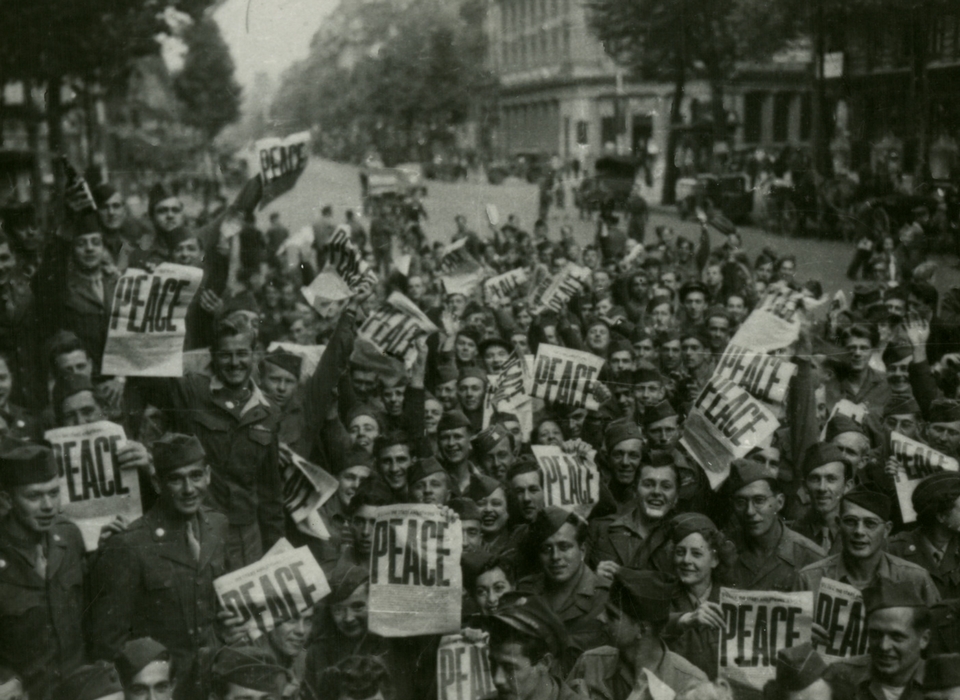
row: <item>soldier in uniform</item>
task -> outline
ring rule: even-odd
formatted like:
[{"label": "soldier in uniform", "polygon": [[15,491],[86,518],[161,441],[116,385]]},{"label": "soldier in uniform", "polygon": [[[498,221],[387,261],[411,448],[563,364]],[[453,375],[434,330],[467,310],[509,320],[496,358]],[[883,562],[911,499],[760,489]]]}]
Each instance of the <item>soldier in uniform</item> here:
[{"label": "soldier in uniform", "polygon": [[[228,572],[225,562],[225,544],[228,528],[226,517],[203,506],[204,495],[211,478],[203,447],[196,437],[170,433],[154,442],[155,488],[159,494],[158,503],[124,531],[113,535],[105,543],[93,570],[94,589],[97,593],[92,605],[91,628],[94,657],[114,659],[128,640],[148,636],[163,644],[173,655],[178,682],[190,671],[191,661],[202,646],[216,646],[216,596],[212,581]],[[183,685],[180,698],[193,691]]]},{"label": "soldier in uniform", "polygon": [[940,601],[940,595],[929,574],[920,566],[891,555],[884,551],[892,524],[890,520],[891,506],[889,499],[884,494],[863,490],[853,490],[842,498],[840,515],[842,551],[805,567],[800,573],[797,590],[811,590],[817,596],[821,578],[830,578],[863,590],[878,578],[907,583],[914,587],[924,604],[928,606]]},{"label": "soldier in uniform", "polygon": [[764,697],[775,697],[784,700],[840,700],[848,696],[845,691],[849,692],[849,687],[823,679],[829,667],[808,641],[795,646],[781,649],[777,652],[775,680],[769,681],[764,690]]},{"label": "soldier in uniform", "polygon": [[270,653],[259,648],[247,646],[229,646],[221,649],[213,656],[209,674],[210,683],[209,694],[202,696],[214,700],[230,700],[234,698],[256,699],[281,698],[288,681],[287,674]]},{"label": "soldier in uniform", "polygon": [[954,653],[928,656],[925,662],[922,688],[925,694],[925,700],[960,700],[960,654]]},{"label": "soldier in uniform", "polygon": [[739,527],[729,532],[738,552],[737,562],[731,567],[731,579],[735,587],[747,590],[769,590],[794,591],[798,578],[798,572],[805,566],[822,558],[826,554],[816,544],[787,527],[778,517],[786,501],[778,479],[778,470],[748,460],[738,459],[732,463],[729,477],[723,488],[730,495],[733,508]]},{"label": "soldier in uniform", "polygon": [[260,386],[265,396],[277,407],[281,414],[279,432],[279,440],[304,458],[309,459],[312,442],[304,422],[302,399],[298,390],[302,365],[302,358],[286,351],[278,349],[264,355],[259,367]]},{"label": "soldier in uniform", "polygon": [[853,487],[853,478],[852,467],[843,452],[836,445],[817,443],[808,449],[801,464],[806,488],[811,497],[811,502],[807,513],[791,524],[792,529],[815,543],[829,554],[838,554],[841,550],[839,515],[841,498]]},{"label": "soldier in uniform", "polygon": [[161,409],[169,417],[173,432],[197,435],[202,444],[210,467],[210,500],[229,520],[227,543],[227,566],[233,570],[257,561],[283,534],[284,521],[280,475],[278,435],[280,414],[251,379],[254,362],[255,331],[226,320],[219,325],[213,355],[214,377],[190,374],[181,379],[141,380],[127,384],[145,402]]},{"label": "soldier in uniform", "polygon": [[620,508],[633,503],[637,493],[637,484],[643,452],[643,437],[635,420],[621,419],[608,424],[604,433],[604,444],[606,451],[609,479],[608,488]]},{"label": "soldier in uniform", "polygon": [[851,700],[874,700],[890,698],[901,700],[923,700],[924,662],[922,656],[930,641],[931,616],[919,590],[912,582],[891,580],[881,576],[870,586],[862,590],[869,632],[867,654],[834,663],[824,675],[828,681],[852,685],[855,691],[844,695]]},{"label": "soldier in uniform", "polygon": [[83,663],[85,654],[81,623],[84,609],[84,543],[80,532],[75,524],[59,516],[61,494],[56,465],[51,451],[43,447],[10,440],[0,445],[0,504],[7,513],[0,521],[0,666],[10,667],[21,677],[25,691],[34,700],[49,700],[58,682]]},{"label": "soldier in uniform", "polygon": [[912,503],[917,514],[918,528],[897,534],[890,539],[888,550],[891,554],[924,568],[930,575],[944,599],[960,598],[960,521],[960,473],[943,471],[924,478],[912,494]]},{"label": "soldier in uniform", "polygon": [[[660,635],[668,620],[671,600],[676,596],[676,581],[672,576],[658,572],[621,569],[616,573],[602,620],[607,628],[613,646],[602,646],[588,651],[581,656],[567,679],[573,689],[591,700],[625,700],[629,697],[658,697],[680,693],[706,679],[706,674],[680,655],[668,650]],[[673,692],[667,694],[663,686]]]},{"label": "soldier in uniform", "polygon": [[573,653],[570,658],[561,659],[564,670],[569,669],[579,654],[602,643],[604,637],[602,624],[597,619],[606,603],[610,582],[596,575],[585,563],[585,549],[587,526],[577,515],[556,506],[549,506],[539,513],[530,530],[528,537],[529,557],[537,556],[539,572],[518,582],[517,589],[522,593],[541,596],[563,623],[567,631]]},{"label": "soldier in uniform", "polygon": [[499,700],[576,700],[579,696],[572,692],[557,674],[557,660],[563,655],[567,640],[564,626],[546,603],[535,596],[521,596],[508,605],[500,607],[489,619],[488,626],[490,634],[489,654],[492,679],[497,691]]},{"label": "soldier in uniform", "polygon": [[601,576],[611,580],[618,567],[624,566],[637,569],[647,568],[663,571],[673,571],[669,550],[669,536],[665,524],[677,503],[679,478],[677,467],[668,453],[654,453],[645,457],[641,465],[638,483],[638,494],[631,505],[620,514],[598,518],[590,525],[590,562]]},{"label": "soldier in uniform", "polygon": [[89,665],[80,666],[70,674],[64,678],[56,692],[57,700],[123,700],[123,690],[117,670],[112,663],[101,660]]}]

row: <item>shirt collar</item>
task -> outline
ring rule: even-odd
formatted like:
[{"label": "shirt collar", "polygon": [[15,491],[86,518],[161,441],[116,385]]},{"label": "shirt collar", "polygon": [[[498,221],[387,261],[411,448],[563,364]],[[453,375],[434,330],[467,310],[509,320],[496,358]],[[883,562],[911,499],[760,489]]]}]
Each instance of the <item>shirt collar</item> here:
[{"label": "shirt collar", "polygon": [[[248,379],[248,387],[251,392],[251,396],[241,410],[240,415],[243,415],[256,406],[260,405],[268,408],[273,406],[263,394],[260,389],[252,379]],[[209,386],[211,393],[216,394],[224,390],[225,386],[215,373],[211,378]]]}]

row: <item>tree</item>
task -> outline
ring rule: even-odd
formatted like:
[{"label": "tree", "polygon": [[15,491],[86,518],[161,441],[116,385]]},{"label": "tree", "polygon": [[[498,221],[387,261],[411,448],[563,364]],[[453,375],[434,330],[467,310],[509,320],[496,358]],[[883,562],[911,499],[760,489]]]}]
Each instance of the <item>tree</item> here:
[{"label": "tree", "polygon": [[190,26],[184,33],[183,39],[188,49],[183,67],[173,82],[176,95],[185,108],[182,117],[184,122],[200,130],[210,143],[224,127],[236,121],[240,117],[241,89],[235,78],[235,65],[217,24],[210,17],[204,17]]},{"label": "tree", "polygon": [[712,116],[715,140],[726,139],[726,116],[723,104],[723,87],[738,60],[765,55],[781,47],[786,39],[796,35],[803,28],[798,0],[588,0],[589,19],[592,28],[611,56],[643,78],[673,81],[675,86],[672,100],[663,203],[674,203],[676,177],[675,154],[677,145],[676,128],[681,122],[681,108],[686,81],[695,74],[706,77],[711,87]]}]

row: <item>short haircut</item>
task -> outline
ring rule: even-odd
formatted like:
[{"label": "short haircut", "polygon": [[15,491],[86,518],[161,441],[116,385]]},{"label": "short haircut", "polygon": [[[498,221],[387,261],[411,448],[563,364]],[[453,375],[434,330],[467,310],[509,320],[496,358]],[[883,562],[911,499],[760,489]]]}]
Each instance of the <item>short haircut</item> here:
[{"label": "short haircut", "polygon": [[504,574],[506,578],[511,585],[515,584],[515,572],[509,557],[491,557],[482,563],[480,567],[475,570],[464,570],[463,581],[463,588],[472,594],[477,582],[478,578],[484,574],[499,568]]},{"label": "short haircut", "polygon": [[540,637],[524,634],[505,624],[497,622],[490,626],[490,649],[513,643],[518,644],[521,648],[521,653],[534,665],[543,659],[550,651],[547,641]]},{"label": "short haircut", "polygon": [[390,447],[397,445],[403,445],[407,447],[413,457],[414,440],[403,430],[389,430],[384,434],[379,436],[376,440],[374,446],[374,456],[378,458],[381,452]]},{"label": "short haircut", "polygon": [[655,465],[641,462],[637,472],[638,484],[644,468],[657,469],[669,469],[673,472],[676,486],[679,491],[681,482],[679,470],[675,462],[669,463],[670,464]]},{"label": "short haircut", "polygon": [[841,338],[843,347],[853,338],[857,338],[865,340],[874,348],[877,344],[878,339],[876,330],[861,324],[857,324],[852,326],[845,330]]}]

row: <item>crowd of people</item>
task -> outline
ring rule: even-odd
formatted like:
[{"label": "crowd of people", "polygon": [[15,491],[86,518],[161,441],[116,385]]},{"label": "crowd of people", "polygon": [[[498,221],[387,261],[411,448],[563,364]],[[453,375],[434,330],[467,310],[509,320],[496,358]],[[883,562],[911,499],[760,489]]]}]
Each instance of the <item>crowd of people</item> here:
[{"label": "crowd of people", "polygon": [[[437,696],[437,636],[384,638],[367,629],[371,547],[379,507],[411,503],[436,505],[462,530],[463,636],[488,640],[490,677],[501,700],[619,700],[757,697],[719,677],[718,648],[728,621],[719,605],[720,587],[757,591],[814,591],[825,577],[861,589],[869,628],[865,655],[828,662],[808,643],[780,650],[765,696],[793,700],[954,698],[960,690],[960,472],[940,471],[924,478],[911,497],[917,523],[907,523],[895,489],[899,462],[891,450],[890,433],[897,432],[955,460],[960,457],[960,296],[954,289],[943,297],[909,265],[855,288],[850,301],[825,296],[820,280],[798,280],[796,259],[768,250],[748,260],[735,229],[717,221],[725,242],[714,248],[706,219],[695,243],[661,227],[652,242],[633,241],[607,216],[590,246],[540,220],[529,234],[514,216],[481,237],[459,217],[451,243],[461,240],[486,277],[523,268],[528,285],[512,298],[485,298],[482,283],[469,292],[443,284],[445,242],[406,237],[402,265],[389,246],[409,222],[373,221],[371,239],[353,217],[339,225],[326,209],[309,251],[290,255],[279,218],[258,230],[249,191],[200,228],[189,223],[177,193],[159,184],[150,193],[148,222],[129,217],[118,189],[101,182],[88,206],[72,206],[28,262],[19,230],[0,234],[0,606],[0,700],[203,699],[429,700]],[[798,366],[785,397],[781,430],[733,464],[718,487],[682,441],[685,418],[737,330],[767,293],[788,288],[809,300],[798,340],[780,355]],[[101,368],[117,279],[128,268],[150,268],[163,262],[204,268],[204,280],[188,311],[185,350],[208,358],[181,378],[106,377]],[[59,513],[65,496],[44,431],[106,420],[121,424],[128,437],[117,458],[140,477],[144,516],[105,525],[96,551],[86,552],[78,527]],[[311,549],[331,590],[311,612],[254,639],[218,601],[213,580],[256,562],[282,538]],[[494,398],[484,418],[491,378],[544,345],[587,351],[605,362],[590,391],[598,410],[530,399],[532,423]],[[551,445],[596,464],[603,487],[587,518],[545,502],[545,484],[531,445]],[[295,527],[284,507],[281,461],[289,450],[335,476],[338,488],[319,510],[329,538],[312,537]],[[391,292],[401,292],[440,329],[419,337],[403,359],[386,355],[357,329]],[[338,269],[343,249],[330,245],[340,227],[382,274],[365,274],[346,301],[317,305],[300,293],[318,272]],[[588,269],[588,278],[559,312],[531,304],[531,292],[571,264]],[[290,349],[267,350],[273,342],[324,349],[314,369]],[[856,417],[832,410],[843,400],[860,408]],[[815,622],[811,641],[822,642],[825,629]]]}]

